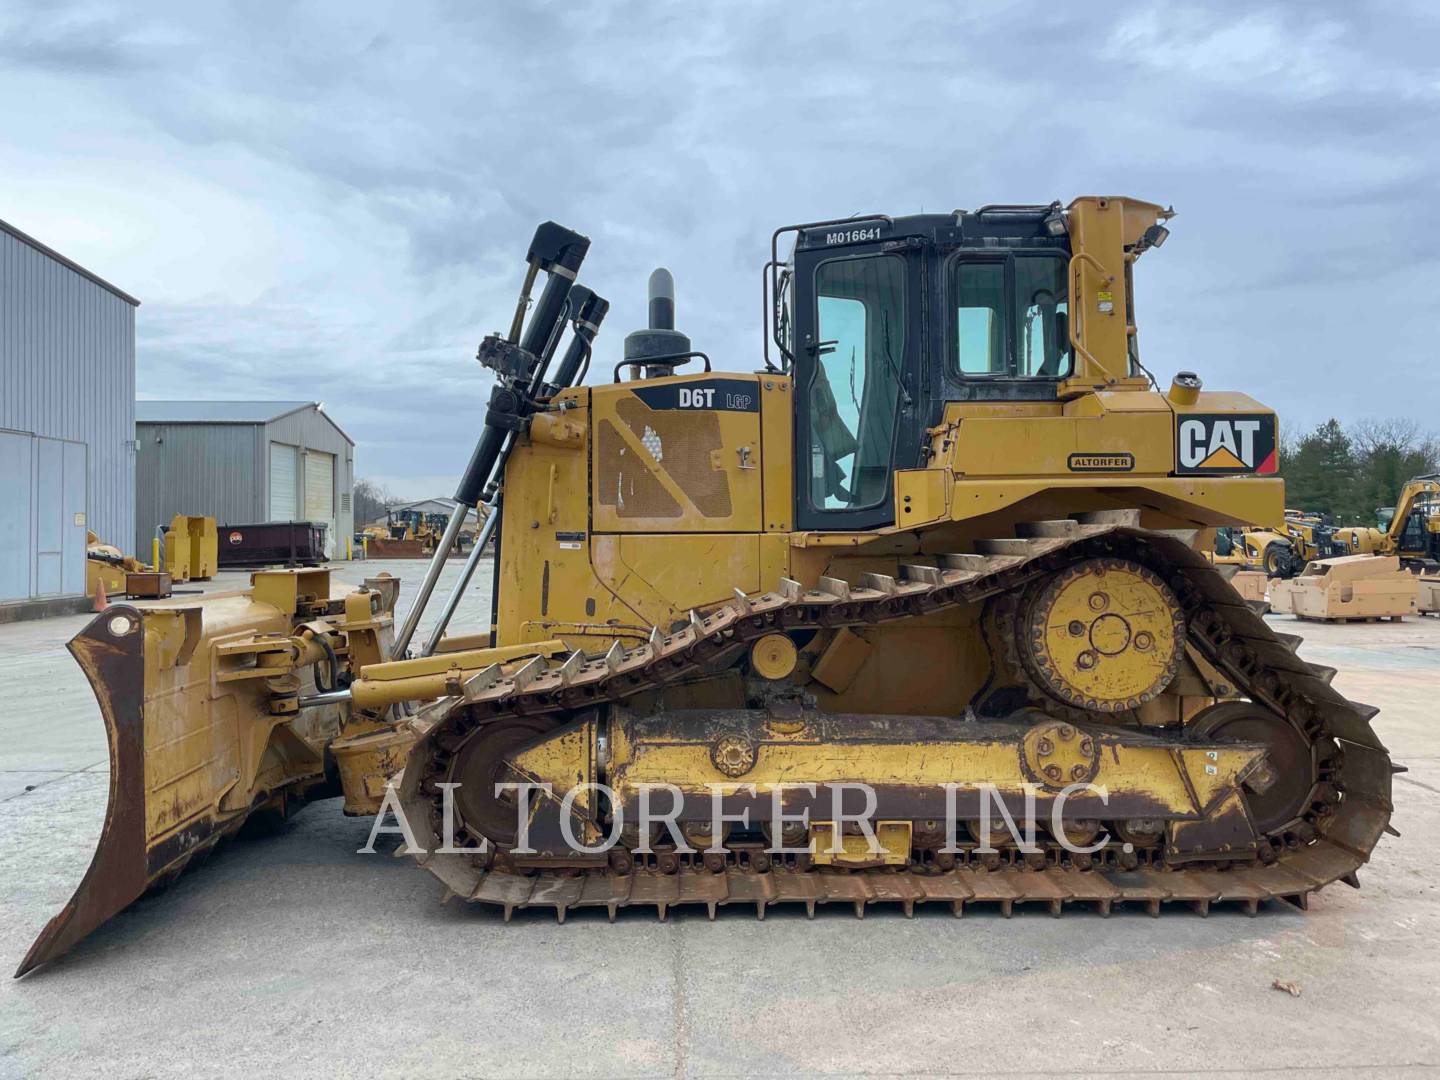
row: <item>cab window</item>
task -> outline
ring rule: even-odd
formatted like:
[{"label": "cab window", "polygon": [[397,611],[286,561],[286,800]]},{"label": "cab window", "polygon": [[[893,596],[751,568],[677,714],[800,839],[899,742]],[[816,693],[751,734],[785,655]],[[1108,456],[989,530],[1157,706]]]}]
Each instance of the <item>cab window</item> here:
[{"label": "cab window", "polygon": [[904,261],[887,255],[833,260],[819,266],[816,277],[818,339],[815,365],[808,389],[810,428],[810,465],[808,483],[811,506],[827,510],[850,510],[877,505],[887,495],[900,386],[900,366],[905,355]]},{"label": "cab window", "polygon": [[1005,267],[1003,263],[959,263],[956,272],[958,304],[956,325],[957,329],[956,345],[961,373],[973,375],[1003,374],[1007,369],[1005,318]]},{"label": "cab window", "polygon": [[1051,255],[1013,254],[998,258],[958,259],[949,264],[950,293],[955,312],[955,367],[963,377],[996,376],[1055,379],[1071,375],[1073,362],[1068,331],[1068,297],[1066,261]]},{"label": "cab window", "polygon": [[1403,528],[1400,540],[1400,548],[1404,551],[1414,551],[1426,549],[1426,530],[1427,508],[1424,504],[1420,504],[1410,511]]}]

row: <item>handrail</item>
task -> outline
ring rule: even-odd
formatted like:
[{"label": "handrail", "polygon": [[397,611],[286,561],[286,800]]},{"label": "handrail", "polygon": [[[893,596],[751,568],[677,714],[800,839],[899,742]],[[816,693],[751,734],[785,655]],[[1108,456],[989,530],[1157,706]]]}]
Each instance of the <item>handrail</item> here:
[{"label": "handrail", "polygon": [[767,371],[781,373],[781,369],[775,366],[771,360],[769,353],[772,313],[771,309],[770,288],[771,273],[773,266],[773,262],[767,261],[762,268],[762,356],[764,365]]},{"label": "handrail", "polygon": [[621,382],[620,373],[625,367],[654,366],[665,366],[670,368],[673,375],[675,368],[694,358],[699,358],[703,361],[705,373],[712,373],[711,360],[706,353],[699,351],[691,351],[683,353],[665,354],[652,357],[623,360],[615,365],[613,382],[617,384]]},{"label": "handrail", "polygon": [[1086,317],[1086,310],[1083,300],[1082,280],[1078,264],[1087,262],[1093,265],[1100,274],[1111,277],[1106,269],[1094,256],[1087,252],[1073,253],[1067,269],[1072,281],[1072,311],[1080,314],[1080,319],[1072,318],[1068,320],[1068,332],[1072,348],[1098,371],[1105,372],[1105,368],[1100,362],[1085,346],[1077,335],[1077,329]]},{"label": "handrail", "polygon": [[[804,231],[817,228],[871,221],[883,222],[888,225],[893,225],[893,218],[883,214],[858,214],[851,217],[810,222],[779,227],[771,235],[771,255],[769,263],[770,292],[771,304],[779,301],[779,269],[783,265],[779,259],[778,243],[781,236],[789,232],[795,232],[798,238]],[[772,324],[767,330],[779,353],[782,371],[789,371],[794,363],[794,356],[779,339],[777,326]]]}]

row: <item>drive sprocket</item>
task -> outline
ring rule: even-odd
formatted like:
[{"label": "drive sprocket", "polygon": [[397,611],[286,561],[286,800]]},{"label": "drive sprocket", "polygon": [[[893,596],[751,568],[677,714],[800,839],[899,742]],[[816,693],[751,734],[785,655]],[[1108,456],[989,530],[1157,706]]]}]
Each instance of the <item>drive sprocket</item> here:
[{"label": "drive sprocket", "polygon": [[1150,569],[1129,559],[1091,558],[1072,564],[1023,599],[1015,627],[1017,652],[1023,669],[1040,688],[1063,703],[1093,712],[1114,713],[1136,708],[1163,692],[1176,675],[1184,647],[1185,624],[1181,606],[1173,591]]}]

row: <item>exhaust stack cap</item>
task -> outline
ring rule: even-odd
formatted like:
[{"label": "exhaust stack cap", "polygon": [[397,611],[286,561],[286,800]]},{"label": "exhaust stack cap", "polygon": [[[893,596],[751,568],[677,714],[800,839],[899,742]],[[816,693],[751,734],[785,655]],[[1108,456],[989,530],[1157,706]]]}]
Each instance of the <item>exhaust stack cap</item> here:
[{"label": "exhaust stack cap", "polygon": [[1199,376],[1192,372],[1182,371],[1175,374],[1168,396],[1171,402],[1177,405],[1190,406],[1196,403],[1203,385]]},{"label": "exhaust stack cap", "polygon": [[673,275],[664,267],[653,270],[648,280],[648,316],[650,329],[674,329],[674,310],[675,296]]},{"label": "exhaust stack cap", "polygon": [[[652,271],[648,283],[648,328],[631,332],[624,340],[623,356],[626,361],[645,361],[652,358],[670,357],[691,352],[692,346],[689,337],[675,329],[675,292],[673,275],[663,267]],[[668,374],[669,365],[660,365],[654,370],[646,369],[646,375]]]}]

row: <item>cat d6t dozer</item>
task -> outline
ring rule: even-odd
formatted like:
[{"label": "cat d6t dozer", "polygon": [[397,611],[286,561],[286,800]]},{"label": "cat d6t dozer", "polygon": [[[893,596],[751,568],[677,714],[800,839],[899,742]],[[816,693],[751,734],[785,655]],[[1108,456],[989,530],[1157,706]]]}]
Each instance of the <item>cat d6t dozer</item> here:
[{"label": "cat d6t dozer", "polygon": [[[633,332],[603,383],[581,385],[607,303],[575,280],[589,241],[550,222],[537,231],[510,331],[483,340],[478,359],[496,376],[479,441],[456,493],[456,510],[393,642],[380,589],[334,597],[285,577],[258,577],[254,594],[99,617],[72,645],[96,683],[113,746],[111,811],[92,872],[25,963],[52,956],[258,807],[296,803],[334,779],[352,813],[383,808],[410,831],[406,846],[451,894],[503,910],[617,908],[789,904],[996,906],[1137,905],[1292,902],[1357,873],[1388,824],[1392,765],[1370,724],[1375,709],[1347,701],[1286,635],[1275,634],[1204,556],[1216,528],[1283,518],[1275,414],[1239,392],[1208,392],[1187,372],[1162,393],[1139,361],[1132,267],[1167,237],[1168,210],[1136,199],[1084,197],[1066,206],[988,206],[969,213],[817,221],[776,231],[764,277],[767,315],[760,371],[723,373],[677,329],[671,275],[652,274],[648,328]],[[491,536],[497,547],[491,633],[464,638],[444,633]],[[476,505],[489,511],[458,580],[417,637],[455,531]]]}]

